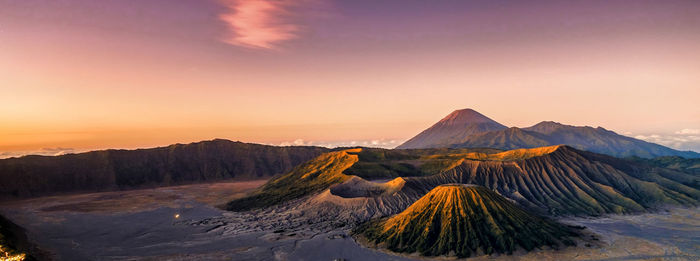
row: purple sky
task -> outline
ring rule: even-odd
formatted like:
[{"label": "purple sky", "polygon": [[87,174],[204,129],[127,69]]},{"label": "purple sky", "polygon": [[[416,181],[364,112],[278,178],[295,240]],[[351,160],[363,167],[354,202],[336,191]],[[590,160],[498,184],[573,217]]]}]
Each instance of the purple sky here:
[{"label": "purple sky", "polygon": [[599,126],[680,149],[700,150],[700,29],[700,1],[401,1],[243,0],[89,0],[0,0],[0,93],[0,153],[10,154],[61,149],[135,148],[219,138],[274,144],[371,144],[388,147],[396,146],[455,109],[472,108],[506,125],[526,127],[546,119],[574,125]]}]

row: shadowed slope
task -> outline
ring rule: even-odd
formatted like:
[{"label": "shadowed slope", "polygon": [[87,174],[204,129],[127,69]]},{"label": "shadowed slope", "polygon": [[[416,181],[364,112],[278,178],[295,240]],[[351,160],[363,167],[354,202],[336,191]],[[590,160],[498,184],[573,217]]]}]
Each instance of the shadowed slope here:
[{"label": "shadowed slope", "polygon": [[[238,211],[270,206],[292,199],[318,194],[312,201],[329,209],[336,209],[331,205],[338,205],[338,211],[352,210],[344,216],[365,218],[397,213],[437,186],[450,183],[475,184],[487,187],[531,210],[550,215],[599,215],[609,213],[633,213],[668,204],[694,206],[700,198],[697,177],[689,174],[668,169],[658,168],[604,155],[582,151],[566,146],[551,146],[531,149],[520,149],[496,153],[471,152],[467,150],[441,150],[444,154],[426,155],[420,150],[400,150],[401,156],[387,154],[378,149],[359,158],[364,153],[350,150],[328,153],[302,165],[290,173],[268,182],[260,191],[248,197],[231,202],[227,209]],[[363,159],[381,165],[383,161],[403,160],[407,159],[417,162],[418,169],[424,170],[429,169],[435,172],[422,172],[424,176],[413,176],[396,179],[394,184],[377,184],[347,175],[349,169]],[[361,171],[356,170],[357,175],[362,178]]]},{"label": "shadowed slope", "polygon": [[[339,187],[335,192],[352,197],[357,195],[374,196],[390,191],[394,192],[399,189],[389,189],[363,179],[434,175],[454,167],[460,161],[449,156],[445,158],[436,157],[431,153],[444,153],[448,155],[461,155],[467,153],[499,152],[499,150],[487,149],[434,149],[412,150],[391,150],[371,148],[356,148],[324,154],[299,166],[289,173],[269,181],[260,189],[247,197],[235,200],[226,205],[226,209],[236,211],[243,211],[271,206],[294,199],[314,194],[347,180],[349,184]],[[404,179],[396,178],[397,182]]]},{"label": "shadowed slope", "polygon": [[570,228],[544,219],[528,213],[489,189],[479,186],[455,184],[437,186],[401,213],[393,217],[372,222],[360,227],[356,231],[365,235],[369,241],[397,252],[418,252],[423,255],[432,256],[453,254],[459,257],[466,257],[480,254],[511,253],[521,246],[528,251],[541,246],[558,246],[560,242],[570,246],[574,244],[570,238],[577,235]]},{"label": "shadowed slope", "polygon": [[488,161],[464,159],[454,168],[437,175],[418,178],[406,178],[407,184],[403,187],[415,190],[412,194],[424,193],[441,184],[454,183],[477,184],[490,188],[526,207],[554,215],[598,215],[606,213],[633,213],[664,204],[697,205],[700,194],[697,188],[686,185],[695,182],[696,178],[690,175],[672,170],[646,167],[633,162],[593,153],[577,150],[567,146],[558,146],[535,150],[550,152],[538,156],[510,161]]},{"label": "shadowed slope", "polygon": [[493,131],[476,134],[465,138],[456,143],[451,144],[449,147],[456,148],[479,148],[483,147],[503,149],[508,150],[522,148],[532,148],[544,146],[555,145],[549,142],[546,136],[537,133],[526,131],[516,127],[512,127],[504,130]]},{"label": "shadowed slope", "polygon": [[656,144],[620,135],[600,127],[596,128],[572,126],[551,122],[543,122],[528,128],[521,128],[513,127],[503,130],[493,131],[471,135],[456,143],[448,146],[454,148],[480,148],[485,147],[503,149],[532,148],[560,144],[568,145],[579,149],[621,157],[635,156],[648,158],[665,155],[676,155],[688,157],[698,157],[700,154],[688,151],[678,151]]},{"label": "shadowed slope", "polygon": [[600,127],[596,128],[585,126],[571,126],[549,121],[542,122],[528,128],[506,127],[473,110],[465,109],[454,112],[398,147],[396,149],[443,148],[491,148],[507,150],[522,148],[532,148],[562,144],[571,146],[578,149],[620,157],[626,157],[635,156],[647,158],[662,156],[679,156],[687,158],[700,158],[700,153],[689,151],[679,151],[667,147],[618,134]]},{"label": "shadowed slope", "polygon": [[471,109],[462,109],[453,112],[429,128],[397,147],[399,149],[426,148],[432,148],[449,147],[449,145],[461,140],[473,134],[496,130],[505,129],[506,127]]},{"label": "shadowed slope", "polygon": [[0,160],[0,198],[32,197],[66,193],[124,190],[131,189],[228,180],[244,180],[268,178],[274,175],[288,172],[295,166],[330,150],[325,148],[315,147],[280,147],[246,143],[218,139],[187,144],[177,144],[158,148],[131,150],[107,150],[57,156],[29,156]]},{"label": "shadowed slope", "polygon": [[495,154],[467,153],[432,155],[431,159],[447,161],[450,167],[438,174],[420,177],[404,177],[399,191],[380,188],[390,184],[366,186],[357,180],[337,185],[311,200],[314,205],[329,212],[339,213],[339,217],[351,221],[396,214],[439,185],[454,183],[483,185],[516,202],[523,207],[543,215],[562,215],[595,216],[610,213],[636,213],[667,205],[697,206],[700,198],[697,177],[670,169],[656,168],[626,160],[578,150],[565,146],[552,146],[542,148],[513,150]]},{"label": "shadowed slope", "polygon": [[680,151],[656,144],[618,134],[614,132],[601,127],[595,128],[587,126],[572,126],[550,121],[544,121],[527,128],[523,128],[523,130],[541,134],[546,136],[547,141],[551,144],[565,144],[583,150],[620,157],[637,156],[639,157],[650,158],[661,156],[679,156],[691,158],[696,157],[700,157],[700,153],[689,151]]},{"label": "shadowed slope", "polygon": [[229,202],[226,206],[226,210],[238,211],[242,211],[270,206],[318,192],[327,188],[334,184],[340,183],[350,178],[350,176],[341,173],[358,161],[358,156],[349,154],[350,153],[357,153],[363,150],[358,148],[326,153],[297,167],[289,173],[275,178],[267,183],[261,188],[249,196]]},{"label": "shadowed slope", "polygon": [[664,156],[651,159],[647,159],[635,157],[629,159],[639,162],[662,168],[666,168],[676,170],[695,175],[696,176],[700,176],[700,158],[693,158],[687,159],[682,157],[674,156]]}]

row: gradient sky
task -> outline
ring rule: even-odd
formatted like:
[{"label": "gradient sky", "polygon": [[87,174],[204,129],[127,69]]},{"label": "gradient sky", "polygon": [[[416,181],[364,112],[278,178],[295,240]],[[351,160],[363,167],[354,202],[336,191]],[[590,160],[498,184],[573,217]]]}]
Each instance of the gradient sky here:
[{"label": "gradient sky", "polygon": [[106,148],[139,148],[220,138],[270,144],[365,145],[392,147],[413,136],[455,109],[472,108],[507,126],[527,127],[545,119],[573,125],[602,126],[617,132],[677,148],[700,150],[700,1],[435,1],[209,0],[0,0],[0,156],[34,153],[48,154]]}]

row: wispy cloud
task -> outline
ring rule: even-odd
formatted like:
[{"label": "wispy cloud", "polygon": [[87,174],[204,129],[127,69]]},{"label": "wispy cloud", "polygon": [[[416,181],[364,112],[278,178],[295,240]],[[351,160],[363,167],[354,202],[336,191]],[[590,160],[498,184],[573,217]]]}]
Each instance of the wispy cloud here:
[{"label": "wispy cloud", "polygon": [[279,0],[223,0],[221,1],[228,11],[220,15],[220,19],[226,23],[229,29],[228,34],[222,40],[229,44],[251,48],[276,49],[279,43],[296,38],[302,27],[294,22],[295,16],[291,9],[309,3],[307,1]]}]

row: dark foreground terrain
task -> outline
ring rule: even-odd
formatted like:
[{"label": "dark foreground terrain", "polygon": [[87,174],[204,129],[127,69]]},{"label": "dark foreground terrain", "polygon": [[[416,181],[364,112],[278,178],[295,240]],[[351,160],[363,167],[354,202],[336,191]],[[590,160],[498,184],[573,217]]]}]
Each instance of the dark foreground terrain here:
[{"label": "dark foreground terrain", "polygon": [[[349,236],[349,227],[328,228],[322,226],[302,225],[292,230],[278,230],[276,224],[295,219],[294,209],[281,207],[253,213],[235,213],[223,211],[215,207],[263,184],[263,181],[216,183],[120,192],[109,192],[67,196],[48,197],[2,203],[0,213],[27,229],[29,238],[45,250],[53,252],[55,260],[332,260],[339,257],[348,260],[424,260],[417,256],[403,256],[363,247]],[[586,226],[590,232],[599,235],[600,246],[580,245],[555,251],[545,248],[527,253],[518,250],[511,256],[482,256],[474,259],[503,260],[521,259],[526,260],[630,260],[647,259],[698,260],[700,254],[700,208],[673,208],[666,211],[636,215],[612,215],[599,218],[559,219],[564,223]]]}]

